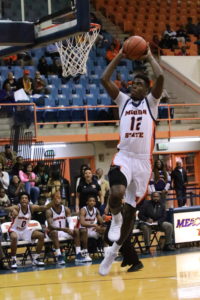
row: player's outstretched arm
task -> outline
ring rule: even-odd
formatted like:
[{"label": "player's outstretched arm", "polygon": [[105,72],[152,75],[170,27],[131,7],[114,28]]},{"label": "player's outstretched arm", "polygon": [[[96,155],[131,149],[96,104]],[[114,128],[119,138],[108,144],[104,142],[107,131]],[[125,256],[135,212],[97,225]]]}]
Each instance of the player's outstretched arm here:
[{"label": "player's outstretched arm", "polygon": [[117,55],[115,57],[109,64],[106,68],[101,78],[101,82],[104,87],[111,98],[114,100],[116,99],[119,93],[119,89],[111,79],[111,77],[114,71],[121,59],[125,57],[123,53],[122,52],[122,48]]},{"label": "player's outstretched arm", "polygon": [[153,70],[154,74],[156,78],[155,82],[151,90],[152,95],[157,99],[159,99],[160,98],[163,91],[164,79],[163,71],[161,67],[153,56],[149,47],[146,57],[146,60],[150,63]]},{"label": "player's outstretched arm", "polygon": [[35,211],[39,212],[38,211],[42,212],[47,210],[52,207],[53,203],[53,201],[50,202],[46,205],[40,205],[42,206],[38,205],[31,205],[31,208],[32,212],[37,212]]}]

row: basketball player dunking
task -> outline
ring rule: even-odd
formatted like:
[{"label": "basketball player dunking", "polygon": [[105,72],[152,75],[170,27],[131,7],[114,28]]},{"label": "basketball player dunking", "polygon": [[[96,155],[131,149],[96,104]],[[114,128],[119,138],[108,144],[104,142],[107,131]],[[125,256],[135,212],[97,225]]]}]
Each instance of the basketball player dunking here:
[{"label": "basketball player dunking", "polygon": [[[117,255],[118,251],[130,233],[133,226],[136,206],[145,196],[152,169],[151,168],[151,161],[154,142],[154,138],[155,120],[157,117],[159,100],[161,96],[163,89],[164,78],[162,69],[154,58],[149,48],[147,54],[141,58],[149,62],[153,70],[155,77],[155,82],[150,92],[150,81],[144,74],[137,74],[134,79],[131,90],[131,97],[121,92],[111,79],[112,73],[122,58],[126,58],[122,49],[107,67],[102,76],[102,83],[109,95],[116,103],[119,107],[120,125],[120,141],[118,145],[118,152],[114,158],[108,175],[111,189],[109,204],[112,215],[112,221],[108,236],[109,239],[114,242],[107,252],[105,257],[100,265],[99,272],[102,275],[108,275],[112,264]],[[126,201],[123,209],[123,216],[122,218],[121,207],[123,197]]]}]

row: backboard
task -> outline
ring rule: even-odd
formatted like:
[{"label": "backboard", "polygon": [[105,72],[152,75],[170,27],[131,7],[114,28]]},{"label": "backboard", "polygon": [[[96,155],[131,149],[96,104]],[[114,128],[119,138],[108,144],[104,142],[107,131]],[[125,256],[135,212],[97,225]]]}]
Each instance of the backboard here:
[{"label": "backboard", "polygon": [[28,49],[45,46],[45,45],[50,44],[57,41],[64,40],[65,36],[73,35],[80,32],[84,32],[88,31],[90,27],[90,23],[89,0],[77,0],[73,1],[66,1],[66,6],[61,10],[42,18],[35,22],[21,21],[14,22],[6,20],[0,20],[0,29],[4,34],[0,36],[0,57],[6,56],[15,53],[19,52],[23,50]]}]

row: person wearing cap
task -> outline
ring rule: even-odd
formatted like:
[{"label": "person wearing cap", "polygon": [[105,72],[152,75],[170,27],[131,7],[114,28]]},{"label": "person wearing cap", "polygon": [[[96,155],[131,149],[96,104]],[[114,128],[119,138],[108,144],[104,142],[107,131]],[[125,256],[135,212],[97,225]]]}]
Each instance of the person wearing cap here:
[{"label": "person wearing cap", "polygon": [[23,77],[19,78],[17,83],[18,89],[19,89],[23,88],[27,95],[32,95],[33,89],[33,79],[29,77],[30,73],[31,72],[27,69],[25,69],[23,73]]},{"label": "person wearing cap", "polygon": [[4,170],[8,172],[10,172],[12,168],[16,161],[16,152],[11,150],[11,146],[8,144],[5,145],[5,149],[4,151],[0,153],[0,164],[1,162],[4,166]]}]

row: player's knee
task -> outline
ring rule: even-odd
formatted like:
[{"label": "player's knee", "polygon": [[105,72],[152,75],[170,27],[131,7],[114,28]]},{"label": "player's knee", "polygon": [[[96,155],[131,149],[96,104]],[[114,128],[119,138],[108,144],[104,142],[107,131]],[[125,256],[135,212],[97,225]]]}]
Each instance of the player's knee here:
[{"label": "player's knee", "polygon": [[111,204],[115,205],[117,203],[121,203],[124,195],[124,192],[121,190],[116,189],[112,189],[110,197],[110,204],[113,205]]},{"label": "player's knee", "polygon": [[44,234],[42,232],[38,232],[37,235],[37,239],[41,241],[44,241]]}]

